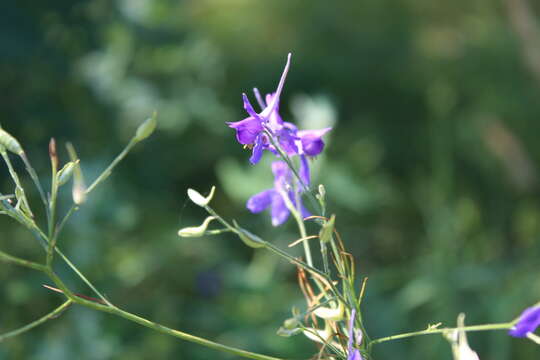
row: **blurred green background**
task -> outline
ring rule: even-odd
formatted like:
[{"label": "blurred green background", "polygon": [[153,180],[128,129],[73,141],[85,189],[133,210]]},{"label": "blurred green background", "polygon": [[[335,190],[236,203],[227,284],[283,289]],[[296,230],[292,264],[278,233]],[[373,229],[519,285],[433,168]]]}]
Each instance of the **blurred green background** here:
[{"label": "blurred green background", "polygon": [[[317,350],[305,337],[281,338],[274,334],[293,305],[304,306],[292,266],[262,251],[253,251],[231,236],[181,240],[176,234],[178,228],[199,224],[206,214],[187,200],[186,189],[191,186],[204,192],[216,184],[215,209],[282,247],[296,238],[294,224],[272,229],[268,215],[251,215],[244,206],[247,197],[271,185],[270,156],[254,168],[225,122],[245,118],[240,94],[256,86],[265,92],[274,90],[288,53],[293,51],[293,62],[282,98],[281,115],[307,129],[333,125],[326,152],[313,162],[317,183],[325,183],[331,211],[337,214],[337,226],[356,259],[358,273],[369,278],[364,314],[371,338],[424,328],[430,323],[454,324],[458,312],[465,312],[469,324],[508,321],[540,299],[540,202],[538,180],[540,117],[540,7],[537,2],[472,0],[436,2],[430,0],[294,1],[205,0],[189,1],[145,0],[33,2],[20,0],[0,4],[0,81],[1,125],[20,140],[45,184],[50,170],[46,143],[55,136],[62,161],[69,159],[63,145],[70,140],[77,148],[87,180],[93,180],[127,142],[137,127],[156,108],[159,112],[159,127],[154,136],[137,147],[73,218],[58,244],[114,303],[155,321],[230,345],[287,358],[307,358]],[[74,306],[60,318],[0,345],[0,359],[227,359],[231,356],[158,334],[122,319]],[[40,317],[62,301],[59,296],[40,287],[47,279],[26,269],[0,264],[0,332],[8,331]],[[469,341],[482,360],[538,359],[539,350],[532,342],[510,338],[504,332],[470,333]],[[392,342],[375,347],[375,359],[451,359],[449,347],[444,338],[435,336]],[[0,246],[5,252],[37,260],[44,257],[31,235],[6,217],[0,217]],[[58,261],[58,271],[77,292],[91,293]],[[0,192],[14,192],[6,167],[1,166]],[[71,193],[66,187],[60,208],[67,210]],[[33,206],[40,205],[33,191]]]}]

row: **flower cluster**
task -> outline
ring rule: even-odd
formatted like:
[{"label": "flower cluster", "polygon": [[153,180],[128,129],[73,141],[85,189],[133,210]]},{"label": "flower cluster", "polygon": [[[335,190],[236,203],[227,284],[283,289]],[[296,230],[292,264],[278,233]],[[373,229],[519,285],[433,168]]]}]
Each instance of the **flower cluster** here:
[{"label": "flower cluster", "polygon": [[[307,211],[302,205],[297,203],[298,195],[310,186],[310,174],[308,158],[317,156],[324,150],[324,144],[322,136],[332,129],[328,128],[316,130],[300,130],[292,123],[283,121],[279,113],[279,104],[281,95],[290,65],[291,53],[289,56],[275,93],[267,94],[264,100],[257,89],[254,89],[254,93],[262,112],[257,113],[254,109],[246,94],[242,94],[244,107],[249,116],[241,121],[227,123],[228,126],[236,130],[236,137],[239,143],[253,151],[249,160],[253,165],[259,162],[265,149],[282,160],[272,163],[272,169],[274,176],[274,188],[266,190],[251,197],[247,203],[247,208],[255,214],[271,206],[272,224],[277,227],[286,221],[290,213],[287,203],[291,203],[299,208],[303,215],[308,215]],[[290,163],[284,162],[298,156],[300,162],[299,175],[297,179],[288,167]]]}]

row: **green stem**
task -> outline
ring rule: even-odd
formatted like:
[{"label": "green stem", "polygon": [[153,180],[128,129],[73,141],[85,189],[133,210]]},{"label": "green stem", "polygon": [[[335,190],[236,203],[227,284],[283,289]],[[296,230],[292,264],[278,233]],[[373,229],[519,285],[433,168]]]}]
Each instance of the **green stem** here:
[{"label": "green stem", "polygon": [[509,329],[514,325],[515,321],[511,321],[513,322],[491,324],[475,325],[471,326],[467,326],[460,328],[442,328],[430,329],[419,331],[400,334],[394,335],[373,340],[369,343],[368,347],[371,348],[371,346],[379,343],[401,339],[418,336],[438,334],[445,333],[453,331],[460,330],[468,332],[475,331],[498,330],[505,330]]},{"label": "green stem", "polygon": [[122,151],[111,163],[99,176],[86,190],[86,194],[89,194],[92,190],[109,176],[114,168],[120,161],[124,159],[134,145],[138,142],[132,139],[126,146]]},{"label": "green stem", "polygon": [[0,261],[13,264],[16,265],[25,267],[39,271],[44,272],[46,272],[46,266],[41,264],[20,258],[10,255],[2,251],[0,251]]},{"label": "green stem", "polygon": [[218,343],[180,331],[168,327],[115,307],[108,306],[79,297],[71,292],[54,272],[50,271],[48,274],[52,281],[62,290],[64,295],[69,299],[68,301],[99,311],[112,314],[146,327],[161,333],[194,343],[220,351],[229,353],[240,357],[258,360],[283,360],[283,359],[255,353]]},{"label": "green stem", "polygon": [[22,327],[4,334],[0,335],[0,342],[12,337],[19,335],[32,329],[51,319],[55,318],[61,314],[73,301],[69,299],[51,312],[47,314],[41,318],[33,322]]},{"label": "green stem", "polygon": [[45,193],[41,185],[38,177],[37,174],[32,166],[31,166],[30,162],[25,153],[21,153],[20,156],[24,163],[27,171],[34,183],[39,193],[43,203],[45,206],[47,214],[47,217],[49,214],[47,204],[48,204],[47,199],[45,195]]},{"label": "green stem", "polygon": [[58,188],[57,173],[57,159],[51,157],[51,192],[49,200],[49,206],[48,229],[48,238],[49,240],[47,250],[46,262],[47,266],[51,266],[54,258],[54,251],[56,244],[57,239],[56,224],[55,225],[56,217],[56,209]]}]

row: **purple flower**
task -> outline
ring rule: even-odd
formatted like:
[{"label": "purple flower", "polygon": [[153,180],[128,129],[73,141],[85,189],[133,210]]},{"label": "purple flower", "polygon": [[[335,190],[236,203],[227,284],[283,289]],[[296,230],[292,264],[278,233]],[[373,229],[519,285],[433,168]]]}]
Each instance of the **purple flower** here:
[{"label": "purple flower", "polygon": [[525,309],[520,316],[518,321],[509,332],[510,335],[514,337],[527,337],[527,333],[533,333],[540,325],[540,304],[532,307]]},{"label": "purple flower", "polygon": [[359,334],[358,338],[354,339],[355,338],[354,331],[354,323],[356,312],[354,308],[351,313],[351,316],[349,321],[348,348],[348,353],[347,360],[363,360],[363,358],[359,350],[353,347],[353,342],[356,342],[356,345],[359,345],[361,341],[361,334]]},{"label": "purple flower", "polygon": [[263,149],[268,146],[268,140],[263,132],[265,128],[269,123],[271,118],[276,116],[279,100],[290,65],[291,54],[289,53],[287,58],[287,62],[279,82],[276,92],[271,96],[271,100],[260,113],[256,113],[251,104],[246,94],[242,94],[245,109],[250,116],[238,122],[230,122],[226,124],[237,131],[236,135],[238,142],[252,148],[252,155],[249,160],[253,165],[261,159]]},{"label": "purple flower", "polygon": [[[299,192],[295,192],[293,185],[294,178],[292,173],[285,162],[281,161],[276,161],[272,163],[272,171],[274,175],[274,188],[265,190],[252,196],[247,202],[247,208],[254,213],[258,213],[270,207],[271,211],[272,225],[277,226],[281,225],[288,219],[290,212],[283,198],[285,194],[292,204],[296,206],[296,198]],[[302,217],[306,217],[310,215],[300,202]]]},{"label": "purple flower", "polygon": [[325,145],[322,139],[322,136],[332,129],[330,128],[325,128],[318,130],[306,130],[298,131],[297,134],[300,140],[303,154],[310,156],[315,156],[320,154],[323,150]]}]

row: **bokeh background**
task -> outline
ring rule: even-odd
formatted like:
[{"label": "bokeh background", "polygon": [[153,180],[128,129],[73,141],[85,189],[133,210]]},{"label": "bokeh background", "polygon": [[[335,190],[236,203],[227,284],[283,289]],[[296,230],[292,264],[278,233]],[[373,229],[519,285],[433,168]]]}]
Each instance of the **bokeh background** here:
[{"label": "bokeh background", "polygon": [[[325,153],[313,162],[317,183],[325,183],[331,211],[337,214],[337,225],[356,260],[358,274],[370,277],[364,307],[366,326],[373,338],[423,328],[432,323],[454,324],[458,312],[465,312],[469,324],[509,321],[540,298],[540,197],[539,186],[540,142],[540,5],[534,0],[461,0],[438,2],[429,0],[295,1],[204,0],[190,1],[144,0],[38,2],[22,0],[0,4],[0,84],[1,124],[21,141],[46,185],[49,172],[47,142],[54,135],[66,162],[65,142],[72,141],[78,151],[87,180],[92,180],[124,146],[140,123],[155,109],[159,111],[159,127],[154,136],[137,147],[105,183],[97,189],[67,227],[59,244],[107,296],[122,307],[156,321],[224,343],[287,358],[307,358],[317,351],[303,336],[286,339],[274,334],[293,306],[303,306],[293,266],[262,251],[252,251],[230,235],[185,240],[176,236],[178,228],[199,224],[206,214],[187,200],[186,189],[191,186],[205,192],[214,184],[219,188],[213,204],[219,212],[283,247],[296,238],[293,224],[273,229],[268,214],[252,215],[243,207],[248,196],[271,185],[268,155],[260,166],[249,166],[248,157],[224,123],[244,118],[240,94],[256,86],[265,92],[274,90],[288,53],[293,51],[293,61],[282,99],[282,116],[307,128],[333,127]],[[158,334],[122,319],[74,306],[60,318],[0,345],[0,359],[229,359],[233,357]],[[62,301],[59,296],[40,287],[47,279],[26,269],[0,264],[0,333],[37,319]],[[512,339],[503,332],[472,333],[468,340],[483,360],[537,359],[540,351],[531,341]],[[451,359],[449,348],[444,338],[433,336],[393,342],[375,347],[375,359]],[[4,251],[36,260],[44,257],[32,236],[5,217],[0,217],[0,246]],[[56,269],[77,292],[90,293],[59,261]],[[0,187],[2,194],[14,191],[5,166],[1,166]],[[65,212],[69,205],[69,188],[60,203]],[[33,207],[39,204],[34,190]]]}]

